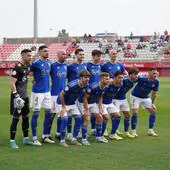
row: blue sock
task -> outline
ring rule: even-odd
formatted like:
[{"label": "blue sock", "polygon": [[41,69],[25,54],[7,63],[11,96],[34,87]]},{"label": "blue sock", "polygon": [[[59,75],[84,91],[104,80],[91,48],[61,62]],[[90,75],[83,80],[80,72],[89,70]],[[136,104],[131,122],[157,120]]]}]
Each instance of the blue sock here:
[{"label": "blue sock", "polygon": [[113,117],[112,115],[112,127],[111,134],[115,134],[119,126],[120,121],[120,117]]},{"label": "blue sock", "polygon": [[153,129],[156,117],[156,116],[155,112],[151,112],[149,118],[149,129]]},{"label": "blue sock", "polygon": [[133,113],[131,119],[131,128],[132,130],[136,129],[137,123],[137,113]]},{"label": "blue sock", "polygon": [[50,123],[50,121],[51,117],[52,119],[51,114],[49,110],[46,110],[45,113],[45,115],[43,127],[43,135],[49,135]]},{"label": "blue sock", "polygon": [[36,130],[37,128],[37,122],[39,111],[34,111],[32,117],[31,121],[32,135],[33,137],[38,135],[37,134],[36,132],[38,131]]},{"label": "blue sock", "polygon": [[68,116],[68,121],[67,128],[67,132],[70,133],[72,132],[72,116]]},{"label": "blue sock", "polygon": [[87,139],[87,125],[82,125],[82,139]]},{"label": "blue sock", "polygon": [[73,138],[77,139],[78,133],[79,133],[82,122],[82,116],[80,115],[75,115],[74,118],[75,122],[73,134]]},{"label": "blue sock", "polygon": [[102,123],[96,123],[96,137],[101,137],[102,129]]},{"label": "blue sock", "polygon": [[84,118],[82,117],[82,139],[87,139],[87,125],[85,125],[83,124],[84,122]]},{"label": "blue sock", "polygon": [[65,117],[61,117],[60,120],[60,134],[61,140],[65,140],[66,133],[66,129],[68,121],[68,117],[64,116]]},{"label": "blue sock", "polygon": [[107,120],[104,119],[102,125],[102,135],[101,133],[102,137],[106,129],[107,125]]},{"label": "blue sock", "polygon": [[[60,131],[61,121],[61,117],[58,117],[57,120],[57,129],[56,131],[59,135]],[[68,118],[67,117],[67,119],[68,119]],[[68,123],[68,120],[67,121]]]},{"label": "blue sock", "polygon": [[95,116],[91,114],[90,119],[91,125],[91,129],[95,129],[96,121],[96,117]]},{"label": "blue sock", "polygon": [[128,132],[129,127],[130,123],[130,117],[124,117],[124,132]]}]

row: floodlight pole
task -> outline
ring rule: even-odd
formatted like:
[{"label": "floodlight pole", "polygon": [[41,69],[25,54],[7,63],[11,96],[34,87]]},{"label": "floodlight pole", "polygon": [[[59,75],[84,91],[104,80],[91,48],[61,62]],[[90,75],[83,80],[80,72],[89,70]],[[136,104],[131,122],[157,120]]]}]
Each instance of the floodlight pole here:
[{"label": "floodlight pole", "polygon": [[33,34],[35,40],[35,42],[38,36],[38,10],[37,6],[38,8],[37,1],[38,0],[34,0],[34,19],[33,28],[33,32],[34,36]]}]

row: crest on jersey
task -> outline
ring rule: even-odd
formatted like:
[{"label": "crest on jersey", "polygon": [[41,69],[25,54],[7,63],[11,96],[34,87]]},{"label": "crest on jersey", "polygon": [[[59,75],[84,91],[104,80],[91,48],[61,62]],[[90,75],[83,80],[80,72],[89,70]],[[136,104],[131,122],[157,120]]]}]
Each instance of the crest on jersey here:
[{"label": "crest on jersey", "polygon": [[17,66],[20,67],[21,67],[21,64],[19,62]]},{"label": "crest on jersey", "polygon": [[155,84],[152,84],[152,87],[155,87]]},{"label": "crest on jersey", "polygon": [[65,88],[65,91],[68,91],[69,89],[69,87],[67,85]]},{"label": "crest on jersey", "polygon": [[87,91],[87,93],[91,93],[91,89],[88,88]]},{"label": "crest on jersey", "polygon": [[12,75],[14,76],[18,73],[15,71],[16,70],[12,71]]},{"label": "crest on jersey", "polygon": [[120,70],[120,66],[117,66],[117,69]]}]

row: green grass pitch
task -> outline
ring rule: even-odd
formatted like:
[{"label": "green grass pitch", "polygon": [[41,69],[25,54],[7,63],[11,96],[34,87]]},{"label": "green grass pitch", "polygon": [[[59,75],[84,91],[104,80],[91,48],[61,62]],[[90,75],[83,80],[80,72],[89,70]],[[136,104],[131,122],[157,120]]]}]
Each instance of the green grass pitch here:
[{"label": "green grass pitch", "polygon": [[[16,139],[17,143],[20,147],[19,150],[13,150],[9,148],[9,130],[11,118],[9,114],[9,96],[10,92],[9,87],[9,78],[5,77],[0,77],[0,170],[15,170],[13,169],[22,170],[54,170],[52,169],[61,170],[129,170],[170,170],[170,78],[160,78],[160,90],[156,100],[156,104],[158,109],[155,129],[158,133],[160,137],[148,137],[146,134],[148,123],[148,113],[142,109],[140,109],[138,121],[138,127],[137,129],[139,137],[133,140],[125,139],[121,141],[111,141],[107,144],[101,144],[95,143],[93,136],[90,140],[92,145],[87,147],[85,146],[80,147],[72,146],[69,148],[62,148],[58,145],[58,141],[54,144],[44,144],[40,147],[30,146],[24,146],[22,143],[22,139],[21,124],[19,124]],[[38,130],[39,138],[41,137],[43,118],[43,114],[42,111],[38,121]],[[53,124],[52,135],[53,137],[55,133],[56,124]],[[121,120],[120,128],[122,129],[123,125]],[[29,92],[30,94],[31,84],[29,84]],[[32,115],[31,111],[30,115]]]}]

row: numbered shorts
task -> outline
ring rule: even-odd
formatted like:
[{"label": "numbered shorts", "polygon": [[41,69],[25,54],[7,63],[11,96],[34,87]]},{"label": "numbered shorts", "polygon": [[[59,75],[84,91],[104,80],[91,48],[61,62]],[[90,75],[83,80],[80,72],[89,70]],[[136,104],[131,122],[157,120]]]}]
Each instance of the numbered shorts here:
[{"label": "numbered shorts", "polygon": [[[63,114],[63,117],[69,115],[67,116],[77,115],[81,115],[81,114],[78,108],[77,104],[73,104],[75,105],[66,105],[67,112]],[[61,104],[57,104],[56,110],[58,114],[59,112],[60,114],[62,107],[62,105]],[[61,116],[59,115],[58,115],[59,117]]]},{"label": "numbered shorts", "polygon": [[103,115],[115,113],[118,113],[119,112],[115,105],[112,103],[108,104],[103,104]]},{"label": "numbered shorts", "polygon": [[125,111],[128,112],[130,111],[129,103],[128,103],[127,99],[122,100],[118,100],[114,99],[113,102],[114,106],[115,105],[119,112]]},{"label": "numbered shorts", "polygon": [[42,108],[47,109],[51,109],[51,96],[50,92],[44,93],[36,93],[32,92],[31,95],[30,107],[34,109],[33,110],[41,111],[39,110]]},{"label": "numbered shorts", "polygon": [[151,98],[142,98],[136,97],[132,95],[130,96],[130,100],[132,107],[132,109],[138,109],[140,104],[141,105],[143,106],[141,107],[148,108],[152,108],[152,103]]},{"label": "numbered shorts", "polygon": [[[94,113],[98,114],[99,112],[98,104],[96,103],[92,103],[94,104],[88,104],[88,108],[90,113]],[[77,102],[78,107],[82,115],[84,114],[84,108],[83,103]]]}]

